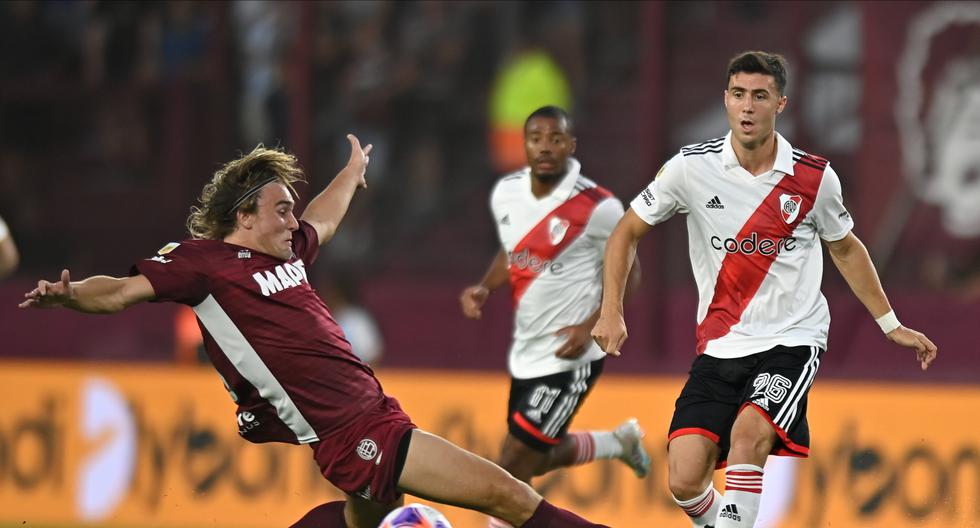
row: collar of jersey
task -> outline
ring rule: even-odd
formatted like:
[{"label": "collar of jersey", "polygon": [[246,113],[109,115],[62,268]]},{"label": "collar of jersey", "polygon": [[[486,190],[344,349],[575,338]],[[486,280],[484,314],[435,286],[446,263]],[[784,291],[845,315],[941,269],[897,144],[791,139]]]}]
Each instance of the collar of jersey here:
[{"label": "collar of jersey", "polygon": [[563,179],[551,194],[554,197],[564,201],[568,199],[574,189],[579,177],[581,166],[579,161],[573,157],[569,157],[567,163],[567,172]]},{"label": "collar of jersey", "polygon": [[[773,170],[789,175],[794,175],[793,162],[793,153],[792,145],[782,136],[778,132],[774,132],[776,137],[777,145],[777,153],[774,165]],[[731,142],[731,137],[732,133],[730,130],[726,135],[723,145],[722,154],[723,165],[726,170],[739,166],[739,163],[733,149]]]}]

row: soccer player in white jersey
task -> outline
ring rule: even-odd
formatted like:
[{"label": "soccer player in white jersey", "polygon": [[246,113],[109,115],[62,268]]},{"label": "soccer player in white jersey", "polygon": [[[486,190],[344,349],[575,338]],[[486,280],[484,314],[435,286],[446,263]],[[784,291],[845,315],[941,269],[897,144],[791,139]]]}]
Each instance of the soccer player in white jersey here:
[{"label": "soccer player in white jersey", "polygon": [[[662,167],[653,182],[636,197],[608,240],[605,256],[604,287],[601,314],[592,334],[604,351],[616,355],[627,337],[622,302],[628,270],[640,238],[654,226],[679,212],[687,216],[691,263],[699,292],[697,354],[686,384],[677,400],[669,434],[669,486],[675,499],[696,527],[749,528],[755,523],[762,488],[763,466],[769,454],[807,457],[809,449],[809,432],[806,418],[807,396],[826,346],[830,314],[819,288],[822,274],[821,239],[843,277],[892,342],[913,349],[924,371],[936,357],[937,347],[924,335],[901,325],[890,306],[866,248],[852,232],[853,222],[843,204],[840,181],[826,160],[794,148],[775,131],[776,116],[785,108],[786,69],[782,56],[763,52],[744,52],[730,61],[724,100],[731,131],[724,137],[684,148]],[[712,485],[712,471],[727,464],[725,494],[722,498]]]},{"label": "soccer player in white jersey", "polygon": [[[502,246],[480,282],[463,290],[460,300],[464,316],[479,320],[482,307],[492,291],[510,283],[515,313],[514,334],[509,356],[509,369],[512,377],[508,411],[509,432],[503,444],[499,464],[524,482],[557,468],[586,463],[598,458],[620,458],[641,478],[648,473],[650,461],[642,445],[642,431],[635,420],[627,420],[613,431],[595,431],[566,434],[572,418],[601,373],[605,355],[589,336],[597,317],[601,294],[602,257],[606,240],[623,213],[623,205],[612,194],[581,174],[579,162],[573,158],[576,142],[569,116],[560,108],[549,106],[534,111],[525,122],[525,147],[529,166],[500,179],[491,193],[491,207]],[[630,289],[639,281],[638,265],[634,265],[630,278]]]}]

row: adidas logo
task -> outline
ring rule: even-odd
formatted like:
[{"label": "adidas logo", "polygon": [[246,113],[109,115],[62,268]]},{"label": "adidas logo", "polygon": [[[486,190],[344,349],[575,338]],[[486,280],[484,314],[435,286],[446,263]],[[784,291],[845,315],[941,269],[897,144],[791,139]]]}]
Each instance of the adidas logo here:
[{"label": "adidas logo", "polygon": [[710,200],[706,203],[706,208],[719,209],[724,209],[725,207],[719,199],[717,195]]},{"label": "adidas logo", "polygon": [[504,217],[501,218],[499,222],[500,225],[510,225],[510,223],[509,214],[505,214]]},{"label": "adidas logo", "polygon": [[767,411],[769,411],[769,401],[767,397],[759,397],[751,402],[755,404]]},{"label": "adidas logo", "polygon": [[736,522],[741,522],[741,517],[738,512],[735,504],[727,504],[722,510],[719,514],[720,517],[726,517]]}]

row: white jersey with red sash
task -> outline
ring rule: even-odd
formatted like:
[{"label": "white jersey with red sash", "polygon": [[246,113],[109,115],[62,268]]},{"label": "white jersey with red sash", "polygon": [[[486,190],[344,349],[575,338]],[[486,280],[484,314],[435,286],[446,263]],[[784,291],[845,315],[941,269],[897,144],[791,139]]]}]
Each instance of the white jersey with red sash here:
[{"label": "white jersey with red sash", "polygon": [[491,194],[491,206],[501,243],[509,258],[510,280],[515,311],[514,337],[509,357],[509,367],[512,377],[524,379],[544,376],[570,370],[604,356],[592,341],[587,345],[588,351],[576,360],[559,359],[554,354],[567,339],[555,332],[565,327],[582,323],[598,309],[602,291],[602,260],[606,241],[623,213],[623,205],[611,193],[580,174],[580,163],[569,158],[567,173],[552,193],[539,199],[532,194],[530,169],[526,168],[501,178]]},{"label": "white jersey with red sash", "polygon": [[830,316],[827,303],[820,291],[823,261],[820,240],[835,241],[847,236],[854,224],[843,204],[840,181],[827,160],[795,149],[777,132],[777,157],[772,171],[756,176],[743,169],[735,156],[730,133],[724,137],[686,147],[664,165],[653,182],[630,203],[637,215],[652,226],[680,212],[687,215],[690,257],[699,292],[697,352],[721,358],[741,357],[768,350],[778,345],[826,347]]}]

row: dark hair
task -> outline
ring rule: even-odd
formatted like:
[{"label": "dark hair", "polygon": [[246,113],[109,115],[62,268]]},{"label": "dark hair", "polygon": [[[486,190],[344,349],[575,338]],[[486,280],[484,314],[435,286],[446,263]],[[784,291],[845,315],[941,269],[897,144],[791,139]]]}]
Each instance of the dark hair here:
[{"label": "dark hair", "polygon": [[260,144],[248,154],[226,164],[217,171],[210,182],[204,186],[198,201],[200,205],[191,208],[191,213],[187,220],[187,228],[192,238],[220,240],[236,229],[237,217],[234,211],[256,212],[259,190],[265,184],[276,181],[285,185],[295,197],[296,193],[292,183],[305,180],[294,156],[278,148],[266,148]]},{"label": "dark hair", "polygon": [[734,75],[738,73],[757,73],[773,76],[780,94],[784,93],[787,80],[786,61],[783,55],[760,51],[746,51],[737,55],[730,60],[726,82]]},{"label": "dark hair", "polygon": [[572,120],[568,113],[560,107],[554,106],[544,106],[532,112],[526,120],[524,126],[525,130],[532,119],[539,117],[549,118],[559,120],[564,120],[566,130],[570,135],[574,135],[573,131],[574,129]]}]

